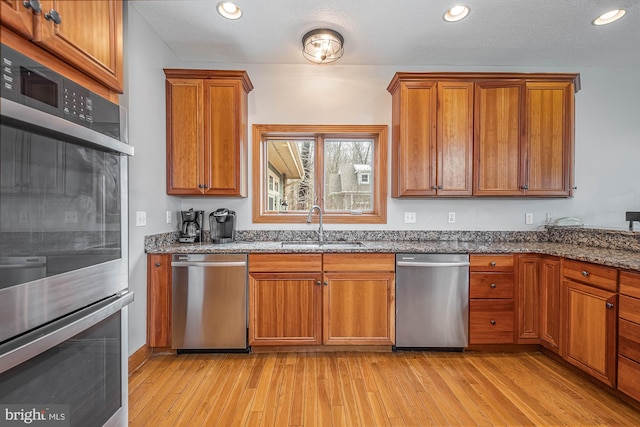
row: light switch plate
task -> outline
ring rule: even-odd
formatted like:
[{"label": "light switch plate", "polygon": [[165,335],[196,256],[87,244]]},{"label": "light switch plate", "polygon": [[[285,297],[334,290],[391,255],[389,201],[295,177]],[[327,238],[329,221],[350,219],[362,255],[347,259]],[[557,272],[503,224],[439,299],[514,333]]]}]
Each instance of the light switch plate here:
[{"label": "light switch plate", "polygon": [[529,224],[527,225],[533,224],[533,213],[526,213],[525,216],[525,224]]},{"label": "light switch plate", "polygon": [[136,226],[146,226],[146,211],[136,211]]},{"label": "light switch plate", "polygon": [[448,222],[451,223],[455,223],[455,212],[449,212],[448,215]]},{"label": "light switch plate", "polygon": [[166,213],[166,223],[169,224],[172,222],[172,212],[169,210],[167,210]]}]

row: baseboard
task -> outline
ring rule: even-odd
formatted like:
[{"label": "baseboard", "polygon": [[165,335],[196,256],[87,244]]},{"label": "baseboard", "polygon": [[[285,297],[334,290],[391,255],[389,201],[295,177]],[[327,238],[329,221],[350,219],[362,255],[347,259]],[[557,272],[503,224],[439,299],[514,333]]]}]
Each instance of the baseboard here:
[{"label": "baseboard", "polygon": [[128,362],[128,371],[130,375],[147,361],[151,353],[151,350],[146,344],[141,347],[129,357]]},{"label": "baseboard", "polygon": [[385,345],[293,345],[289,346],[251,346],[251,353],[264,353],[287,352],[343,352],[347,351],[352,352],[356,351],[365,352],[391,352],[392,350],[391,346]]}]

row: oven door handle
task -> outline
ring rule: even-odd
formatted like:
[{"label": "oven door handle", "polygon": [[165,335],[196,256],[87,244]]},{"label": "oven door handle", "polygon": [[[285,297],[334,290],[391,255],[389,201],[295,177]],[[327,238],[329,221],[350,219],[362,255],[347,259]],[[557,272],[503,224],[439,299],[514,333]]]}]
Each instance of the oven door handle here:
[{"label": "oven door handle", "polygon": [[10,341],[0,346],[0,374],[12,368],[21,364],[71,338],[121,310],[133,301],[135,293],[126,291],[65,317]]}]

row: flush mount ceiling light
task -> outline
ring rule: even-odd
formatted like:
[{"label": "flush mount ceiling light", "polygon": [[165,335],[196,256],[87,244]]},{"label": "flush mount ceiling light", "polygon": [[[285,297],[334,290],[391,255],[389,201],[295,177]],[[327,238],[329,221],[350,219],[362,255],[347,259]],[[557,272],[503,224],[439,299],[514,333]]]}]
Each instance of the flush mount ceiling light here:
[{"label": "flush mount ceiling light", "polygon": [[343,56],[344,50],[344,37],[339,33],[330,29],[316,29],[308,32],[302,37],[303,55],[307,61],[318,64],[325,64],[332,63],[338,60]]},{"label": "flush mount ceiling light", "polygon": [[238,19],[242,16],[242,12],[240,8],[234,3],[229,1],[222,1],[217,4],[217,10],[220,15],[228,19],[234,20]]},{"label": "flush mount ceiling light", "polygon": [[597,26],[604,25],[614,22],[621,18],[626,14],[626,10],[622,9],[615,9],[601,15],[593,21],[593,24]]},{"label": "flush mount ceiling light", "polygon": [[445,21],[452,22],[456,22],[461,20],[465,18],[469,14],[470,10],[468,7],[461,5],[457,5],[448,10],[443,17]]}]

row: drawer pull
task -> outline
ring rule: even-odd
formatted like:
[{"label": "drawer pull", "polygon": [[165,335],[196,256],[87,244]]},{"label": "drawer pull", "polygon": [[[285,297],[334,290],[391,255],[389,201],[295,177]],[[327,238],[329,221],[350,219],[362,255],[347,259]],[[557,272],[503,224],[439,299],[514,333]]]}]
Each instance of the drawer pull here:
[{"label": "drawer pull", "polygon": [[497,285],[495,283],[491,283],[490,286],[490,287],[495,289]]},{"label": "drawer pull", "polygon": [[587,277],[591,274],[587,271],[584,271],[583,269],[582,274],[584,277]]},{"label": "drawer pull", "polygon": [[496,325],[496,321],[492,319],[493,320],[490,320],[491,325]]},{"label": "drawer pull", "polygon": [[606,308],[611,309],[614,307],[614,304],[609,302],[606,303]]},{"label": "drawer pull", "polygon": [[156,267],[160,267],[161,265],[161,263],[160,262],[156,262],[155,265]]},{"label": "drawer pull", "polygon": [[496,266],[496,262],[495,261],[491,261],[493,262],[490,262],[490,266],[495,267]]}]

